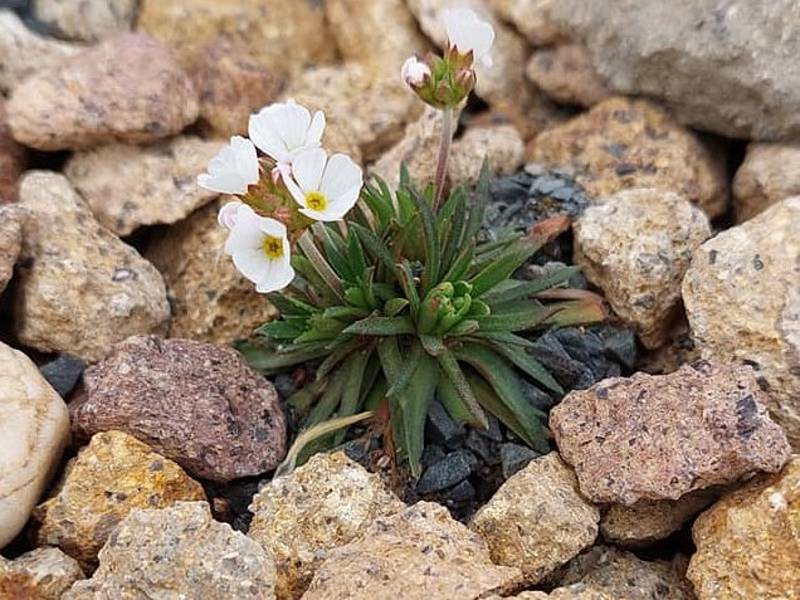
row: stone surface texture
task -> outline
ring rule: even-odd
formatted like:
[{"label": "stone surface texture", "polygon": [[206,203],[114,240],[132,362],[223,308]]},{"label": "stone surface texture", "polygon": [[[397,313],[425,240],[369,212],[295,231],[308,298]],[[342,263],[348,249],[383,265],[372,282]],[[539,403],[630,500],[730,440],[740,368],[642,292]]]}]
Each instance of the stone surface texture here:
[{"label": "stone surface texture", "polygon": [[568,39],[567,35],[551,17],[552,6],[559,0],[488,0],[489,5],[501,19],[512,23],[518,30],[522,32],[533,46],[547,46],[559,43]]},{"label": "stone surface texture", "polygon": [[112,144],[74,154],[65,166],[64,173],[89,205],[97,220],[104,226],[120,236],[128,235],[141,226],[174,223],[186,217],[199,207],[215,198],[218,194],[199,187],[196,183],[197,176],[205,171],[209,162],[225,144],[219,141],[205,141],[195,136],[178,136],[167,141],[144,147],[122,144]]},{"label": "stone surface texture", "polygon": [[89,208],[63,175],[44,171],[30,171],[20,183],[20,205],[26,212],[23,224],[23,241],[13,301],[15,331],[20,341],[44,352],[58,351],[70,353],[86,360],[100,360],[113,344],[131,335],[165,330],[170,313],[164,283],[158,271],[133,248],[125,244],[95,220]]},{"label": "stone surface texture", "polygon": [[569,43],[536,49],[526,66],[526,74],[529,79],[555,101],[559,103],[590,107],[608,98],[611,94],[604,82],[596,73],[586,50],[581,44]]},{"label": "stone surface texture", "polygon": [[4,547],[20,532],[58,465],[63,450],[69,439],[69,420],[67,408],[63,401],[41,375],[32,361],[22,353],[0,342],[0,548]]},{"label": "stone surface texture", "polygon": [[68,556],[56,547],[39,547],[13,560],[7,560],[0,556],[0,598],[7,600],[59,600],[75,581],[83,578],[84,574],[76,560]]},{"label": "stone surface texture", "polygon": [[468,128],[463,135],[453,142],[450,160],[448,164],[448,174],[452,186],[462,185],[471,186],[477,183],[484,160],[488,161],[490,172],[498,176],[507,175],[517,171],[523,164],[525,151],[524,142],[516,128],[509,124],[498,124],[500,125],[476,126]]},{"label": "stone surface texture", "polygon": [[695,135],[680,125],[664,110],[655,104],[644,100],[614,97],[597,104],[589,111],[541,133],[532,144],[531,159],[547,166],[568,168],[574,171],[578,183],[600,202],[619,191],[631,188],[654,188],[679,193],[701,208],[712,218],[724,213],[727,204],[728,190],[724,156],[713,152]]},{"label": "stone surface texture", "polygon": [[[7,123],[4,98],[0,94],[0,205],[15,201],[17,197],[17,182],[25,168],[27,161],[27,155],[24,148],[15,141],[11,136]],[[2,18],[0,14],[0,27],[2,27]],[[0,77],[3,72],[0,64]],[[0,29],[0,37],[2,34],[2,29]]]},{"label": "stone surface texture", "polygon": [[601,289],[616,314],[636,330],[645,347],[653,349],[667,342],[673,320],[681,310],[681,283],[696,248],[711,236],[710,224],[704,212],[677,194],[657,189],[633,189],[617,193],[602,204],[587,208],[574,225],[574,261],[590,281]]},{"label": "stone surface texture", "polygon": [[315,571],[333,549],[345,545],[363,534],[376,518],[388,516],[406,507],[386,486],[377,475],[369,473],[360,465],[350,460],[343,452],[333,454],[319,453],[289,475],[274,479],[262,488],[254,498],[249,510],[254,514],[248,535],[260,543],[272,555],[277,571],[276,591],[279,597],[289,599],[300,598],[310,583]]},{"label": "stone surface texture", "polygon": [[800,195],[800,144],[760,143],[755,142],[748,145],[744,161],[736,172],[732,188],[736,218],[739,223],[744,222],[761,213],[769,207],[787,198]]},{"label": "stone surface texture", "polygon": [[84,375],[85,394],[70,404],[73,430],[80,436],[90,436],[100,431],[119,429],[146,443],[158,453],[175,461],[193,475],[216,482],[222,482],[263,473],[276,467],[285,454],[286,422],[277,393],[271,383],[248,367],[234,349],[188,340],[162,338],[153,335],[133,337],[115,346],[105,360],[87,369]]},{"label": "stone surface texture", "polygon": [[97,555],[116,525],[135,509],[146,508],[164,508],[178,501],[206,500],[202,486],[188,476],[176,463],[153,452],[149,446],[122,432],[110,431],[94,435],[89,443],[68,466],[62,480],[52,497],[36,507],[33,516],[36,523],[36,540],[39,545],[57,546],[74,558],[90,573],[96,565]]},{"label": "stone surface texture", "polygon": [[53,28],[59,36],[69,39],[90,42],[95,42],[122,32],[129,31],[136,15],[138,0],[34,0],[33,5],[33,13],[36,18]]},{"label": "stone surface texture", "polygon": [[4,207],[0,206],[0,293],[2,293],[13,276],[13,269],[19,255],[21,249],[22,237],[22,222],[23,216],[22,212],[15,207]]},{"label": "stone surface texture", "polygon": [[594,502],[614,502],[629,505],[641,499],[677,499],[691,491],[733,482],[760,471],[777,472],[789,458],[790,449],[784,432],[769,419],[767,411],[768,396],[759,388],[751,368],[700,361],[668,375],[655,376],[640,373],[628,378],[608,378],[586,390],[573,390],[550,412],[550,427],[563,459],[575,468],[582,493]]},{"label": "stone surface texture", "polygon": [[100,566],[91,579],[78,582],[61,600],[138,600],[143,598],[225,600],[256,597],[260,600],[274,600],[274,566],[268,554],[255,542],[226,524],[214,521],[206,502],[179,502],[171,507],[159,510],[135,510],[118,525],[99,554]]},{"label": "stone surface texture", "polygon": [[7,105],[9,125],[14,139],[28,146],[45,151],[86,148],[114,141],[145,143],[178,133],[197,118],[199,109],[197,94],[191,80],[177,64],[168,48],[150,37],[137,34],[127,34],[107,40],[68,59],[51,69],[37,72],[15,88]]},{"label": "stone surface texture", "polygon": [[229,256],[224,254],[224,244],[229,232],[217,222],[217,211],[229,199],[224,197],[198,210],[181,222],[158,234],[145,252],[145,256],[161,271],[165,281],[172,311],[172,318],[169,331],[170,336],[204,341],[226,345],[242,337],[248,337],[258,327],[276,316],[277,312],[264,295],[256,292],[254,284],[239,274]]},{"label": "stone surface texture", "polygon": [[520,568],[528,584],[538,583],[595,541],[598,532],[599,510],[580,495],[575,475],[555,451],[530,462],[526,467],[509,478],[471,520],[470,528],[481,535],[488,545],[492,559],[496,564]]},{"label": "stone surface texture", "polygon": [[785,430],[795,449],[800,449],[800,237],[797,232],[800,221],[800,197],[793,197],[777,204],[745,223],[722,232],[698,248],[683,281],[682,294],[694,341],[704,358],[731,361],[742,361],[753,367],[768,389],[771,398],[770,411]]},{"label": "stone surface texture", "polygon": [[800,50],[800,5],[793,0],[774,0],[769,2],[702,0],[618,0],[611,11],[606,0],[561,0],[552,2],[551,17],[557,25],[584,41],[600,74],[608,79],[608,85],[621,94],[651,96],[663,101],[686,123],[729,137],[767,140],[797,135],[800,131],[800,76],[795,59]]},{"label": "stone surface texture", "polygon": [[520,586],[520,573],[517,569],[492,565],[486,545],[480,537],[452,519],[446,508],[434,503],[420,502],[397,514],[377,519],[362,536],[351,543],[331,551],[323,564],[319,567],[303,600],[329,600],[335,598],[391,598],[395,600],[429,600],[433,598],[457,598],[461,600],[472,600],[516,589]]},{"label": "stone surface texture", "polygon": [[795,455],[782,472],[775,475],[756,478],[745,486],[723,498],[696,520],[693,529],[693,538],[698,551],[691,557],[687,576],[692,581],[698,600],[710,600],[719,598],[747,600],[758,598],[782,599],[795,597],[800,587],[800,472],[800,455]]}]

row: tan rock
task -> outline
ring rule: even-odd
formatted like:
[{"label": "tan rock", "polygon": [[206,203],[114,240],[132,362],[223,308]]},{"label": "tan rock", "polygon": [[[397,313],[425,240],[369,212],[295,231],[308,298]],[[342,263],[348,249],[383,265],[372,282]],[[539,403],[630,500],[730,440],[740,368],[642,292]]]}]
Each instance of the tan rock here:
[{"label": "tan rock", "polygon": [[545,46],[562,42],[568,38],[568,34],[562,30],[561,26],[551,19],[550,13],[553,6],[559,0],[488,0],[489,4],[501,19],[511,22],[535,46]]},{"label": "tan rock", "polygon": [[795,598],[800,586],[800,459],[796,454],[781,473],[755,479],[742,488],[723,498],[698,518],[693,527],[693,537],[697,550],[691,558],[687,575],[692,582],[699,600],[710,600],[719,598],[748,600],[758,598],[782,599]]},{"label": "tan rock", "polygon": [[61,398],[44,379],[32,361],[22,353],[0,342],[0,457],[0,549],[9,543],[25,525],[31,511],[48,484],[51,476],[57,467],[63,450],[69,439],[69,420],[66,406]]},{"label": "tan rock", "polygon": [[571,469],[561,461],[558,453],[553,452],[545,456],[535,459],[505,482],[485,506],[478,511],[470,523],[470,528],[481,535],[488,544],[493,563],[521,569],[527,584],[537,583],[594,542],[598,532],[599,510],[581,496],[577,488],[577,480]]},{"label": "tan rock", "polygon": [[795,448],[800,450],[800,237],[797,232],[800,221],[800,196],[780,202],[747,222],[720,233],[697,249],[684,279],[682,293],[693,338],[704,358],[741,361],[753,367],[768,389],[772,400],[770,409],[776,420],[782,425]]},{"label": "tan rock", "polygon": [[[550,594],[539,591],[528,591],[522,592],[516,596],[506,597],[509,600],[620,600],[620,598],[610,596],[604,592],[587,586],[581,583],[554,589]],[[504,600],[499,596],[491,596],[486,600]]]},{"label": "tan rock", "polygon": [[290,7],[284,0],[194,0],[189,4],[182,0],[142,0],[137,28],[165,42],[178,53],[185,64],[191,62],[201,47],[220,38],[235,40],[249,50],[251,56],[262,66],[289,71],[294,74],[311,64],[331,61],[336,58],[336,45],[326,21],[322,3],[304,1],[292,2]]},{"label": "tan rock", "polygon": [[360,465],[352,461],[342,452],[331,454],[319,453],[289,475],[274,479],[259,491],[250,507],[253,516],[248,535],[260,543],[269,552],[276,564],[277,576],[276,589],[279,597],[289,599],[301,598],[316,570],[332,550],[351,542],[363,534],[376,518],[383,517],[399,512],[406,506],[387,488],[378,475],[369,473]]},{"label": "tan rock", "polygon": [[0,557],[0,598],[11,600],[57,600],[78,580],[83,578],[84,574],[77,561],[65,554],[57,548],[49,547],[41,547],[26,553],[12,561]]},{"label": "tan rock", "polygon": [[[0,95],[0,205],[7,202],[14,202],[17,198],[17,182],[25,168],[27,160],[25,149],[13,140],[7,125],[4,99]],[[3,68],[0,64],[0,74]],[[0,20],[0,27],[3,26]],[[0,29],[0,36],[3,31]]]},{"label": "tan rock", "polygon": [[527,63],[526,74],[529,79],[555,101],[560,103],[590,107],[608,98],[611,94],[592,66],[590,58],[585,48],[579,44],[560,44],[555,46],[537,49]]},{"label": "tan rock", "polygon": [[783,431],[769,419],[767,409],[768,397],[760,388],[750,368],[740,366],[716,364],[700,361],[668,375],[655,376],[639,373],[627,378],[608,378],[585,390],[573,390],[550,412],[550,427],[563,459],[575,468],[582,493],[594,502],[611,502],[629,505],[642,499],[676,499],[692,491],[735,482],[760,471],[777,472],[788,459],[790,449]]},{"label": "tan rock", "polygon": [[137,8],[137,0],[36,0],[33,4],[33,12],[36,18],[52,27],[60,36],[69,39],[93,42],[130,30]]},{"label": "tan rock", "polygon": [[167,47],[148,36],[127,34],[103,42],[66,60],[50,70],[37,72],[15,88],[7,105],[9,126],[15,139],[28,146],[47,151],[85,148],[115,141],[145,143],[175,134],[196,119],[199,111],[197,94],[190,79],[177,65]]},{"label": "tan rock", "polygon": [[574,261],[590,281],[601,289],[617,315],[636,330],[646,348],[656,348],[666,343],[673,322],[681,310],[681,283],[695,249],[711,236],[710,225],[705,213],[677,194],[657,189],[633,189],[617,193],[600,205],[589,207],[574,224]]},{"label": "tan rock", "polygon": [[286,78],[275,69],[265,66],[250,54],[249,49],[234,41],[219,39],[199,49],[189,65],[188,69],[199,95],[201,124],[210,136],[228,137],[237,134],[247,135],[249,116],[275,100],[286,85]]},{"label": "tan rock", "polygon": [[170,329],[170,336],[226,344],[249,335],[259,326],[277,316],[277,311],[262,294],[257,293],[253,284],[238,273],[229,257],[223,251],[227,231],[217,223],[218,208],[228,199],[222,198],[196,211],[186,219],[160,233],[146,252],[146,256],[163,273],[173,314]]},{"label": "tan rock", "polygon": [[164,330],[170,314],[163,281],[157,270],[134,250],[96,222],[88,207],[62,175],[44,171],[32,171],[25,176],[20,187],[20,205],[28,212],[23,227],[23,244],[13,300],[15,332],[22,342],[45,352],[56,351],[67,352],[88,360],[99,360],[114,343],[134,334]]},{"label": "tan rock", "polygon": [[573,169],[579,183],[600,202],[619,191],[638,187],[659,189],[679,193],[701,208],[712,218],[723,213],[726,209],[728,189],[723,156],[716,156],[694,135],[669,116],[667,112],[649,101],[615,97],[604,101],[566,123],[545,131],[534,140],[530,158],[547,166]]},{"label": "tan rock", "polygon": [[23,80],[34,73],[54,67],[69,57],[74,56],[82,50],[82,46],[45,37],[30,30],[15,13],[5,9],[0,11],[0,92],[8,93]]},{"label": "tan rock", "polygon": [[800,195],[800,144],[759,143],[749,143],[744,161],[737,171],[733,183],[732,191],[737,222],[742,223],[752,218],[778,202],[790,197]]},{"label": "tan rock", "polygon": [[471,186],[477,183],[484,160],[488,160],[490,172],[495,175],[508,175],[518,170],[523,165],[525,149],[523,140],[515,127],[507,124],[470,127],[461,137],[454,141],[448,166],[448,173],[452,185],[464,185]]},{"label": "tan rock", "polygon": [[519,587],[520,573],[517,569],[497,566],[491,563],[488,549],[481,538],[453,519],[445,508],[435,503],[420,502],[390,517],[379,518],[355,541],[331,551],[323,564],[319,567],[303,600],[329,600],[335,598],[391,598],[395,600],[430,600],[434,598],[457,598],[461,600],[477,600],[493,593],[503,593]]},{"label": "tan rock", "polygon": [[21,249],[22,237],[22,212],[14,207],[0,207],[0,293],[2,293],[13,276],[13,269],[19,255]]},{"label": "tan rock", "polygon": [[194,136],[181,136],[146,147],[122,144],[113,144],[74,154],[66,164],[64,172],[74,187],[84,198],[100,224],[121,236],[128,235],[141,226],[174,223],[186,217],[196,209],[216,198],[218,194],[199,187],[196,183],[197,176],[205,171],[209,162],[223,146],[224,142],[203,140]]},{"label": "tan rock", "polygon": [[118,525],[99,555],[100,566],[91,579],[78,582],[61,600],[128,600],[177,598],[212,600],[232,600],[242,598],[274,600],[274,568],[271,558],[258,544],[226,524],[214,521],[206,502],[179,502],[170,507],[158,510],[135,510]]}]

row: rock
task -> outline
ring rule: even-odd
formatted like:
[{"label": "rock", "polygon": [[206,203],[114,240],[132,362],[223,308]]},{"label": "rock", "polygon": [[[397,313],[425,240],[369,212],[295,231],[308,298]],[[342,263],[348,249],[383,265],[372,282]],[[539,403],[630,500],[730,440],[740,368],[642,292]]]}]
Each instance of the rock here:
[{"label": "rock", "polygon": [[504,483],[487,504],[476,513],[470,524],[470,528],[481,535],[488,544],[492,561],[497,564],[521,569],[527,584],[537,583],[593,543],[597,535],[600,516],[598,509],[581,497],[577,489],[577,481],[571,469],[561,461],[557,453],[552,453],[534,460]]},{"label": "rock", "polygon": [[697,519],[692,532],[697,551],[691,558],[687,575],[692,582],[699,600],[710,600],[716,598],[792,598],[800,588],[800,532],[797,525],[800,514],[800,456],[795,455],[782,472],[772,476],[756,478],[745,486],[723,498]]},{"label": "rock", "polygon": [[550,426],[562,457],[575,468],[582,493],[594,502],[614,502],[630,505],[641,499],[676,499],[692,491],[734,482],[759,471],[777,472],[788,459],[790,450],[784,432],[768,418],[767,399],[749,368],[701,361],[684,367],[669,375],[654,376],[640,373],[628,378],[609,378],[586,390],[572,391],[550,412]]},{"label": "rock", "polygon": [[0,435],[2,454],[0,465],[0,549],[9,543],[25,525],[31,511],[48,484],[51,476],[58,465],[63,450],[69,439],[69,422],[67,409],[63,401],[42,377],[34,364],[23,354],[0,342]]},{"label": "rock", "polygon": [[200,209],[187,218],[165,231],[159,232],[145,255],[162,273],[167,286],[173,316],[170,327],[170,336],[193,339],[226,345],[241,337],[247,337],[258,327],[276,316],[277,312],[263,294],[257,293],[252,282],[241,276],[223,250],[228,231],[217,223],[217,211],[228,199],[223,198]]},{"label": "rock", "polygon": [[[0,205],[17,200],[17,182],[25,168],[27,160],[25,149],[14,141],[7,126],[6,121],[5,101],[0,94]],[[0,11],[0,27],[2,27],[2,15]],[[2,75],[2,63],[0,63],[0,78]],[[0,29],[0,36],[2,36],[2,29]]]},{"label": "rock", "polygon": [[661,560],[655,561],[647,561],[641,560],[631,553],[619,550],[612,547],[596,546],[572,561],[560,575],[558,586],[573,585],[579,582],[595,590],[602,591],[612,598],[628,600],[651,600],[656,598],[666,600],[695,600],[691,584],[684,577],[685,570],[680,556],[671,562]]},{"label": "rock", "polygon": [[254,514],[248,535],[260,543],[274,559],[277,571],[276,591],[280,598],[293,599],[302,596],[318,567],[334,549],[349,543],[363,534],[376,518],[399,512],[405,506],[379,478],[348,458],[341,451],[334,454],[318,453],[305,464],[288,475],[274,479],[263,487],[253,500],[250,509]]},{"label": "rock", "polygon": [[190,79],[176,64],[169,50],[162,44],[144,35],[126,34],[103,42],[60,63],[57,68],[37,72],[15,88],[7,105],[9,126],[15,139],[28,146],[45,151],[86,148],[110,142],[146,143],[178,133],[197,118],[199,109],[197,94]]},{"label": "rock", "polygon": [[129,31],[136,15],[137,0],[36,0],[33,4],[33,13],[36,18],[54,29],[62,38],[93,42],[121,33]]},{"label": "rock", "polygon": [[90,573],[96,566],[96,557],[116,525],[137,508],[164,508],[180,500],[190,501],[206,499],[202,486],[191,478],[174,462],[156,453],[147,445],[120,431],[109,431],[94,435],[89,443],[68,466],[62,481],[52,497],[36,507],[32,516],[37,523],[36,540],[39,545],[57,546],[74,558]]},{"label": "rock", "polygon": [[485,542],[453,519],[445,508],[435,503],[420,502],[390,517],[379,517],[357,540],[328,552],[327,558],[318,569],[303,600],[329,600],[333,598],[392,598],[396,600],[426,600],[434,598],[457,598],[461,600],[477,600],[493,592],[502,593],[519,587],[520,573],[517,569],[492,565]]},{"label": "rock", "polygon": [[41,366],[40,371],[42,375],[48,382],[58,393],[62,398],[66,398],[76,386],[86,367],[86,363],[82,360],[68,354],[61,354],[56,358]]},{"label": "rock", "polygon": [[601,289],[617,315],[637,331],[645,347],[653,349],[665,344],[673,321],[681,311],[681,283],[696,248],[712,235],[708,219],[704,213],[678,194],[656,189],[633,189],[617,193],[602,204],[588,208],[574,224],[574,260],[588,280]]},{"label": "rock", "polygon": [[100,360],[113,344],[131,335],[164,330],[170,314],[163,281],[157,270],[131,247],[125,244],[95,221],[88,207],[61,174],[43,171],[31,171],[23,179],[20,186],[20,205],[28,212],[23,224],[23,241],[14,296],[15,330],[20,342],[44,352],[66,352],[90,361]]},{"label": "rock", "polygon": [[68,590],[76,580],[83,579],[84,575],[77,561],[55,548],[49,547],[41,547],[26,553],[12,561],[0,557],[0,598],[23,600],[59,600],[62,594]]},{"label": "rock", "polygon": [[532,460],[538,456],[536,452],[526,446],[513,443],[505,443],[500,446],[500,456],[503,478],[508,479],[516,473],[526,467]]},{"label": "rock", "polygon": [[175,461],[191,474],[215,482],[226,482],[233,479],[261,474],[274,468],[283,457],[286,447],[286,421],[273,385],[249,368],[233,349],[189,340],[163,339],[152,335],[133,337],[115,346],[105,360],[87,369],[84,375],[85,395],[70,404],[73,430],[81,436],[90,436],[100,431],[121,430],[146,443],[159,453]]},{"label": "rock", "polygon": [[489,4],[500,18],[511,23],[524,34],[533,46],[546,46],[565,41],[567,35],[551,18],[550,13],[557,0],[488,0]]},{"label": "rock", "polygon": [[236,134],[247,135],[249,115],[276,100],[286,84],[286,78],[274,69],[267,67],[251,56],[248,49],[235,42],[224,39],[219,39],[201,48],[193,58],[188,69],[199,95],[200,103],[200,118],[205,130],[211,135],[226,138]]},{"label": "rock", "polygon": [[606,87],[604,82],[596,73],[586,50],[582,45],[571,43],[536,49],[527,64],[526,73],[528,79],[536,85],[555,101],[560,103],[590,107],[610,97],[611,93]]},{"label": "rock", "polygon": [[525,151],[524,143],[519,133],[513,125],[478,126],[469,128],[462,136],[453,142],[448,170],[451,185],[473,186],[477,183],[484,160],[488,161],[490,172],[496,175],[510,175],[523,165]]},{"label": "rock", "polygon": [[462,423],[455,421],[439,401],[435,400],[430,405],[428,411],[425,429],[425,438],[426,442],[425,447],[429,447],[433,448],[443,446],[452,449],[458,448],[462,446],[466,435],[466,426]]},{"label": "rock", "polygon": [[[526,591],[512,597],[505,597],[511,600],[620,600],[594,588],[589,587],[581,583],[555,589],[549,594],[539,591]],[[499,596],[491,596],[486,600],[504,600]]]},{"label": "rock", "polygon": [[624,189],[635,188],[654,188],[678,193],[700,207],[712,218],[725,212],[728,193],[724,156],[715,155],[693,134],[674,121],[665,110],[648,101],[616,97],[604,101],[564,124],[556,126],[540,134],[532,145],[532,159],[547,166],[574,169],[577,181],[593,196],[600,201]]},{"label": "rock", "polygon": [[772,401],[770,409],[776,420],[782,425],[794,447],[800,449],[800,302],[800,240],[796,232],[800,219],[800,196],[780,202],[749,221],[719,234],[698,248],[683,282],[682,294],[694,341],[704,358],[741,361],[753,367],[769,390]]},{"label": "rock", "polygon": [[737,171],[733,182],[732,191],[737,222],[742,223],[752,218],[778,202],[790,197],[800,195],[800,144],[775,144],[754,142],[748,145],[744,161]]},{"label": "rock", "polygon": [[606,0],[568,0],[551,3],[551,17],[556,24],[584,41],[601,76],[607,78],[609,87],[622,94],[651,96],[667,103],[683,122],[729,137],[767,140],[800,134],[800,73],[795,68],[795,58],[800,51],[800,6],[794,0],[754,3],[748,0],[731,0],[722,5],[716,0],[682,0],[666,3],[656,0],[620,0],[610,12]]},{"label": "rock", "polygon": [[600,528],[604,541],[635,548],[648,546],[667,537],[680,529],[691,519],[715,500],[718,494],[715,490],[700,490],[686,494],[677,500],[641,500],[628,507],[623,504],[612,504],[601,518]]},{"label": "rock", "polygon": [[28,29],[19,17],[9,10],[3,9],[0,12],[0,92],[7,93],[32,74],[55,67],[66,59],[79,53],[83,47],[79,45],[44,37]]},{"label": "rock", "polygon": [[245,47],[257,62],[267,68],[277,68],[295,74],[309,65],[333,61],[338,53],[333,34],[325,20],[323,3],[314,1],[293,2],[290,7],[282,0],[194,0],[190,5],[181,0],[142,0],[137,26],[140,31],[144,31],[165,42],[177,52],[184,63],[191,62],[203,46],[220,38],[233,40]]},{"label": "rock", "polygon": [[253,598],[275,600],[274,587],[275,570],[272,560],[260,545],[226,525],[213,520],[207,502],[179,502],[170,507],[158,510],[135,510],[117,526],[99,555],[100,566],[91,579],[78,582],[61,600],[84,600],[88,598],[203,598],[207,600],[226,600],[238,598]]},{"label": "rock", "polygon": [[206,141],[194,136],[180,136],[151,146],[142,147],[133,145],[113,144],[74,154],[66,164],[64,172],[75,188],[86,200],[95,216],[101,224],[120,236],[128,235],[141,226],[174,223],[186,217],[199,207],[214,199],[218,194],[199,187],[196,183],[197,176],[205,171],[209,162],[224,145],[218,141]]},{"label": "rock", "polygon": [[446,455],[440,460],[429,466],[424,472],[416,484],[416,491],[420,494],[429,494],[442,491],[464,481],[478,465],[478,461],[472,453],[464,449],[460,449]]},{"label": "rock", "polygon": [[4,208],[0,205],[0,293],[2,293],[6,286],[13,276],[13,269],[21,250],[22,238],[22,213],[14,207],[8,207]]}]

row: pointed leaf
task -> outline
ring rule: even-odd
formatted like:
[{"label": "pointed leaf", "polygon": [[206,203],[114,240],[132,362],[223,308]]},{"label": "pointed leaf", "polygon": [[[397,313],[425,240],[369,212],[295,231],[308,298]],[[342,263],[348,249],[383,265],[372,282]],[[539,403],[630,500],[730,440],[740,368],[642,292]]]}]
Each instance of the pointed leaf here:
[{"label": "pointed leaf", "polygon": [[564,283],[579,273],[581,268],[573,266],[567,266],[556,269],[545,275],[531,281],[508,280],[495,287],[492,291],[485,295],[484,300],[493,306],[507,302],[525,298]]},{"label": "pointed leaf", "polygon": [[425,258],[424,269],[422,277],[422,296],[438,283],[440,263],[440,254],[438,230],[433,212],[430,205],[426,199],[414,191],[412,191],[412,197],[416,204],[421,221],[423,236],[423,240],[425,247]]},{"label": "pointed leaf", "polygon": [[385,336],[390,336],[406,334],[412,334],[416,331],[413,323],[407,316],[393,317],[388,317],[372,316],[353,323],[344,329],[344,333],[352,335]]},{"label": "pointed leaf", "polygon": [[452,353],[447,350],[445,350],[436,357],[442,370],[453,385],[467,408],[473,417],[473,422],[478,423],[481,428],[488,428],[488,421],[483,411],[480,407],[457,361]]}]

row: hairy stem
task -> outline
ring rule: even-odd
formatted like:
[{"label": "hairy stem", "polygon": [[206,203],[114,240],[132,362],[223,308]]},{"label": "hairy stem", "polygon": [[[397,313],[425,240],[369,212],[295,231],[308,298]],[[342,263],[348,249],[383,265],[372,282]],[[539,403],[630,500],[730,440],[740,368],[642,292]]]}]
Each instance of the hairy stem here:
[{"label": "hairy stem", "polygon": [[442,110],[443,123],[442,124],[442,134],[438,157],[435,179],[435,188],[436,192],[433,210],[437,213],[442,202],[447,174],[447,167],[453,135],[453,109],[448,107]]}]

